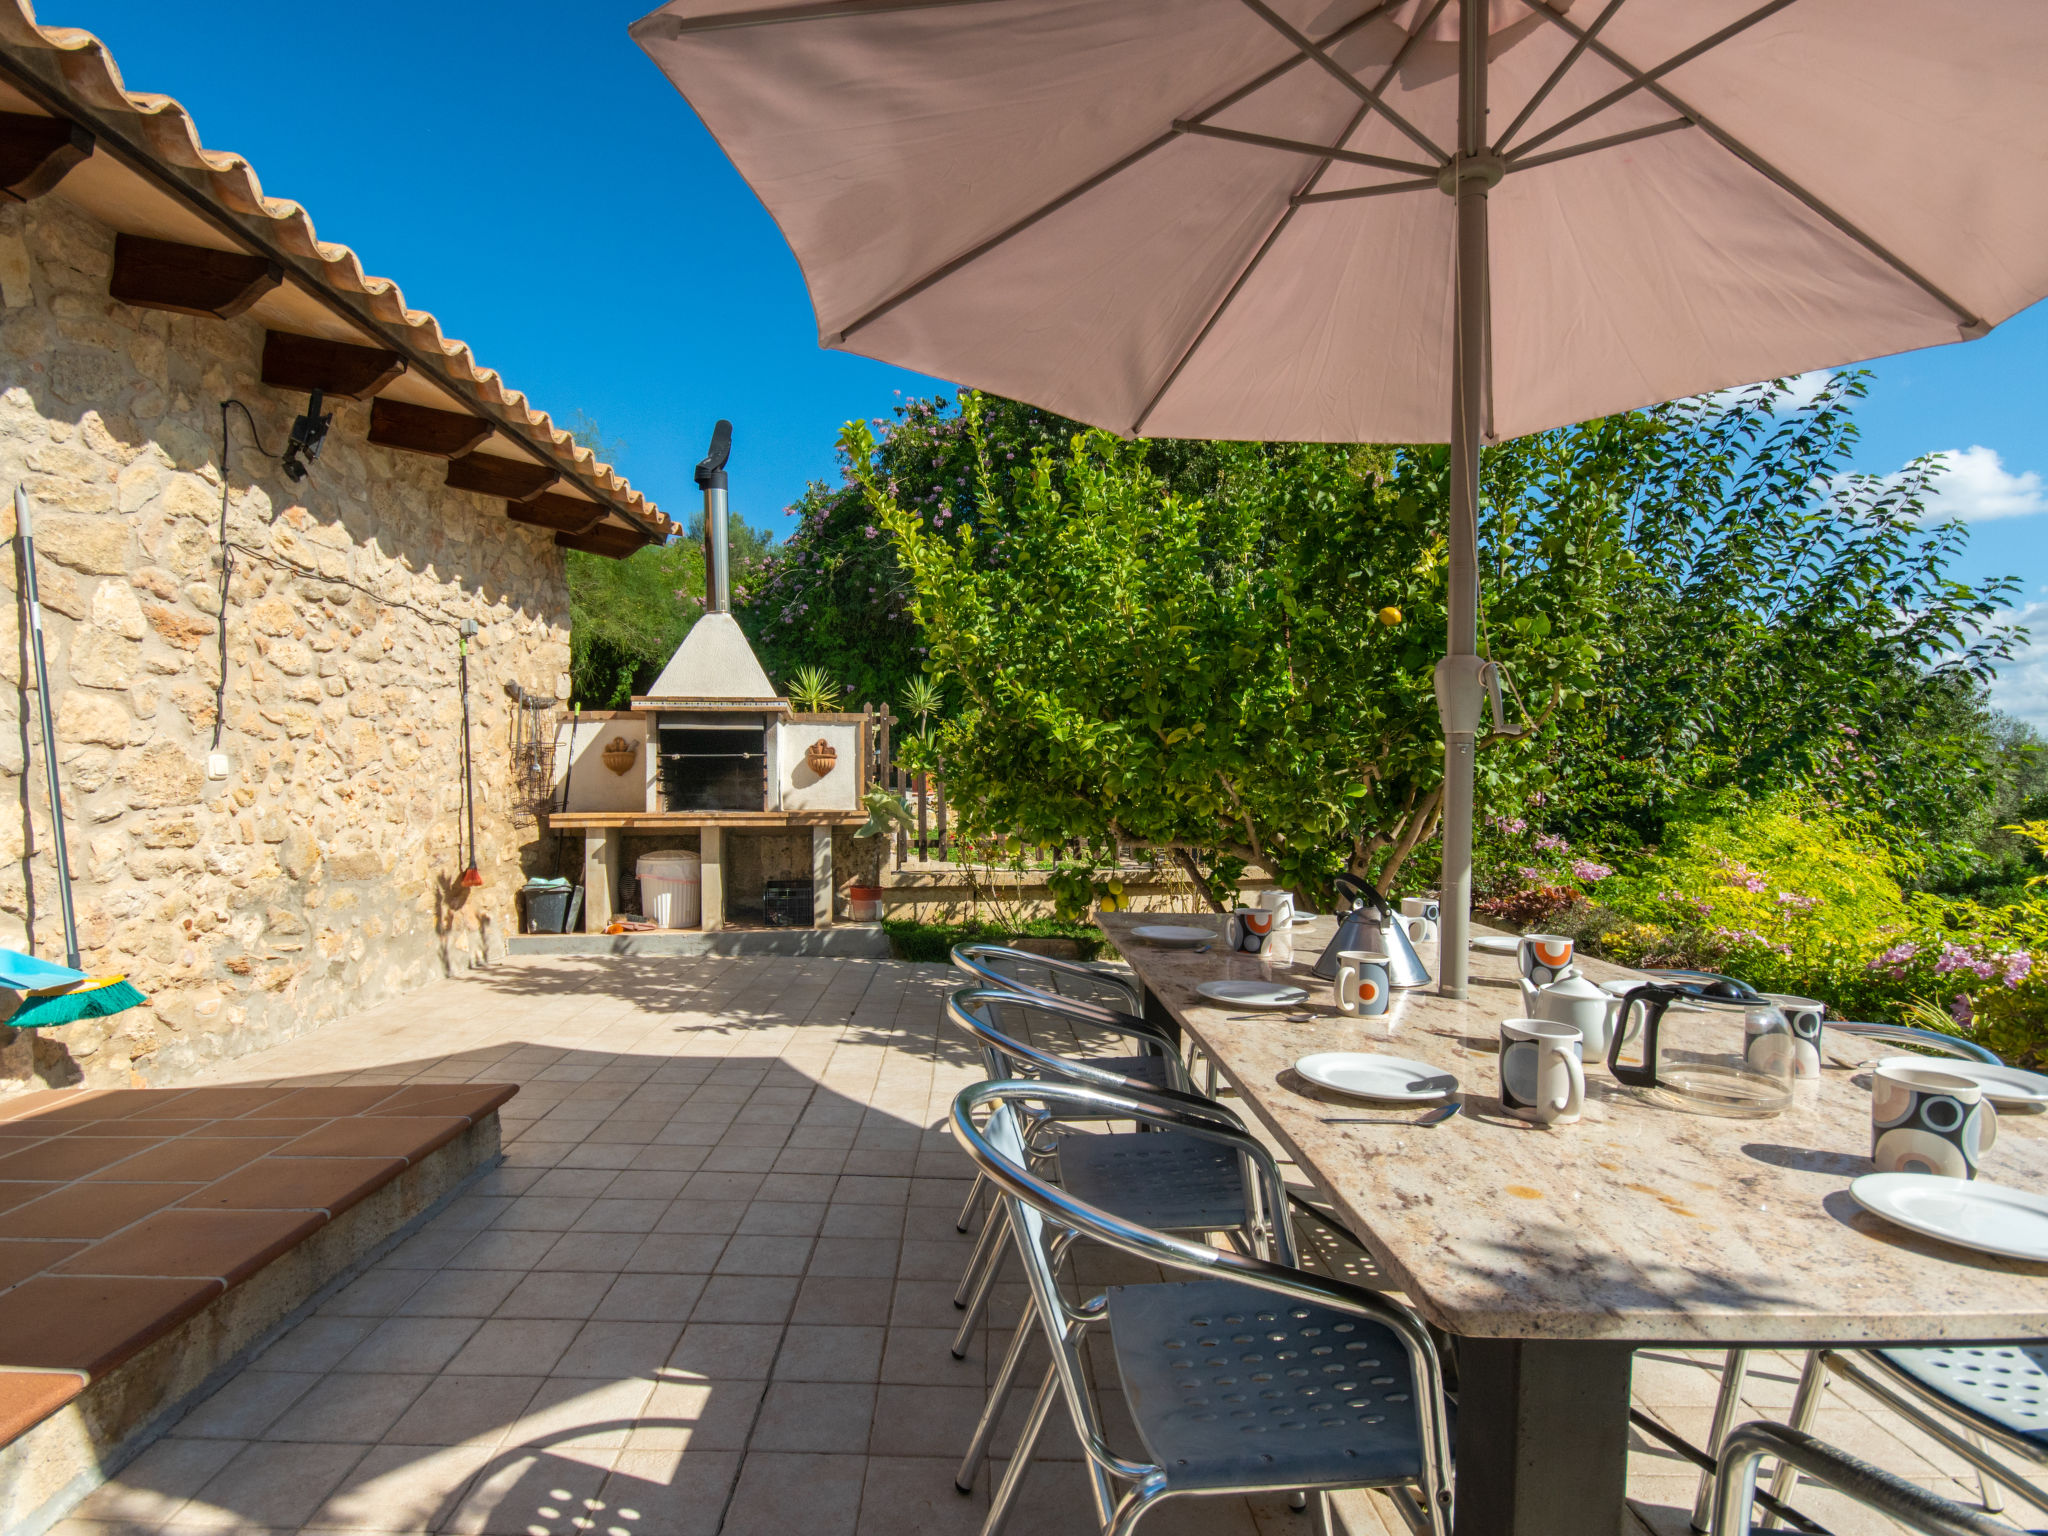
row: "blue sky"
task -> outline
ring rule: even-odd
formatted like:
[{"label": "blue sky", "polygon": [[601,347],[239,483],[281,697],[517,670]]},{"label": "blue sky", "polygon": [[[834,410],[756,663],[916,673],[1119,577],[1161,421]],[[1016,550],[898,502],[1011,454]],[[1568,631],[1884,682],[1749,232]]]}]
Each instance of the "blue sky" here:
[{"label": "blue sky", "polygon": [[[844,419],[885,413],[893,394],[937,387],[918,375],[820,348],[798,269],[772,223],[674,91],[625,33],[654,0],[585,0],[581,5],[358,0],[344,10],[208,0],[201,28],[191,7],[154,0],[51,0],[39,20],[93,30],[110,46],[130,88],[175,96],[194,114],[206,145],[247,155],[270,193],[304,203],[322,238],[353,246],[370,272],[387,277],[560,422],[583,410],[624,447],[616,464],[672,515],[686,518],[696,498],[689,474],[720,414],[735,421],[731,504],[752,522],[782,529],[781,509],[810,478],[833,475],[832,443]],[[1888,473],[1922,452],[1955,453],[1947,506],[1973,523],[1972,550],[1958,576],[2019,575],[2037,644],[1999,683],[2000,702],[2048,728],[2048,312],[2038,305],[1981,341],[1883,361],[1864,410],[1861,468]]]}]

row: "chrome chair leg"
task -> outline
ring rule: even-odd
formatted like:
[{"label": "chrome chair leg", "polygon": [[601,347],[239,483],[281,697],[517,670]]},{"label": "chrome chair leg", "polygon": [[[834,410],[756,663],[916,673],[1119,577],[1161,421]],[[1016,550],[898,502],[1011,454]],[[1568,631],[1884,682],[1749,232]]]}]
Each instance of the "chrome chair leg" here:
[{"label": "chrome chair leg", "polygon": [[1037,1319],[1036,1308],[1027,1305],[1013,1334],[1010,1345],[971,1441],[956,1475],[956,1487],[963,1495],[970,1494],[1008,1401],[1029,1342],[1033,1326]]},{"label": "chrome chair leg", "polygon": [[1041,1435],[1059,1390],[1058,1367],[1050,1362],[1002,1479],[992,1498],[991,1508],[982,1528],[981,1536],[998,1536],[1008,1519],[1017,1493],[1034,1457],[1036,1444]]},{"label": "chrome chair leg", "polygon": [[[959,1327],[952,1342],[951,1351],[955,1359],[964,1359],[982,1313],[986,1307],[996,1279],[1003,1268],[1008,1249],[999,1243],[980,1272]],[[1007,1214],[997,1211],[988,1218],[990,1226],[1008,1226]]]},{"label": "chrome chair leg", "polygon": [[[1803,1365],[1788,1422],[1791,1428],[1804,1432],[1810,1431],[1826,1391],[1828,1374],[1821,1350],[1809,1350]],[[1781,1460],[1773,1475],[1769,1491],[1774,1498],[1784,1502],[1797,1481],[1798,1471],[1791,1463]],[[1768,1514],[1761,1524],[1768,1529],[1781,1524],[1777,1516]]]},{"label": "chrome chair leg", "polygon": [[953,1304],[958,1308],[966,1307],[979,1279],[982,1269],[989,1260],[1001,1237],[1004,1223],[993,1216],[985,1221],[953,1298]]},{"label": "chrome chair leg", "polygon": [[[2002,1513],[2005,1507],[2004,1493],[2000,1485],[1980,1467],[1973,1468],[1979,1492],[1979,1504],[1988,1513]],[[1963,1430],[1965,1437],[1982,1453],[1989,1454],[1984,1437],[1972,1430]]]},{"label": "chrome chair leg", "polygon": [[975,1212],[986,1190],[986,1175],[978,1172],[956,1221],[956,1230],[964,1233],[972,1229]]},{"label": "chrome chair leg", "polygon": [[[1746,1378],[1749,1351],[1732,1347],[1726,1352],[1721,1382],[1704,1449],[1709,1456],[1718,1459],[1722,1443],[1733,1426]],[[1702,1471],[1691,1518],[1691,1530],[1706,1533],[1710,1528],[1715,1480],[1714,1473]]]}]

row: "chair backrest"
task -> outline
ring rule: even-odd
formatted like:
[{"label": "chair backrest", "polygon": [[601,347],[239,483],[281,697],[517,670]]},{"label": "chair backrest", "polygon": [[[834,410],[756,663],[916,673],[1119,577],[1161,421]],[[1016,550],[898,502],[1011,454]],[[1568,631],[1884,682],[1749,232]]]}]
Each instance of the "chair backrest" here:
[{"label": "chair backrest", "polygon": [[[1021,1231],[1030,1212],[1041,1218],[1039,1241],[1018,1243],[1034,1295],[1048,1318],[1064,1316],[1071,1323],[1101,1310],[1100,1298],[1078,1309],[1061,1297],[1054,1267],[1057,1255],[1042,1237],[1049,1232],[1086,1237],[1168,1268],[1238,1281],[1298,1303],[1306,1302],[1352,1313],[1388,1328],[1401,1344],[1410,1362],[1427,1469],[1423,1492],[1435,1536],[1447,1532],[1448,1494],[1437,1473],[1451,1464],[1440,1361],[1427,1329],[1418,1317],[1383,1295],[1266,1259],[1210,1247],[1146,1228],[1072,1197],[1032,1170],[1007,1144],[986,1134],[981,1124],[1015,1105],[1033,1105],[1045,1118],[1116,1118],[1167,1126],[1235,1145],[1250,1136],[1221,1131],[1175,1106],[1074,1082],[992,1081],[964,1088],[955,1098],[951,1116],[956,1138],[1004,1198]],[[1054,1355],[1073,1419],[1092,1455],[1129,1477],[1134,1471],[1103,1443],[1070,1330],[1067,1341],[1054,1340]],[[1281,1218],[1285,1220],[1285,1189],[1277,1189]]]},{"label": "chair backrest", "polygon": [[955,946],[951,952],[953,965],[983,985],[1056,997],[1070,1002],[1135,1015],[1142,1014],[1142,997],[1135,981],[1098,968],[996,944],[972,943]]},{"label": "chair backrest", "polygon": [[1796,1429],[1762,1420],[1739,1425],[1723,1440],[1715,1486],[1711,1536],[1748,1536],[1759,1463],[1766,1458],[1780,1459],[1856,1503],[1877,1512],[1924,1536],[2014,1536],[2014,1528],[1861,1460]]},{"label": "chair backrest", "polygon": [[1110,1031],[1134,1040],[1139,1048],[1131,1054],[1159,1055],[1167,1064],[1167,1087],[1185,1090],[1184,1070],[1167,1042],[1140,1019],[1075,1006],[1044,995],[983,987],[968,987],[950,993],[946,1006],[947,1017],[981,1045],[990,1078],[1058,1078],[1091,1083],[1105,1088],[1149,1092],[1153,1086],[1083,1057],[1055,1051],[1027,1036],[1039,1032]]}]

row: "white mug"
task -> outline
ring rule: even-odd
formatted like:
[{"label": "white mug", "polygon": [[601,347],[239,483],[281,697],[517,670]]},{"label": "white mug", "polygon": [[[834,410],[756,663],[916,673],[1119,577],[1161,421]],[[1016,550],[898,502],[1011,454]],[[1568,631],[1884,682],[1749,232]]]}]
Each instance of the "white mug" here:
[{"label": "white mug", "polygon": [[1257,903],[1260,908],[1277,913],[1277,925],[1291,925],[1295,915],[1293,892],[1281,889],[1270,889],[1259,893]]},{"label": "white mug", "polygon": [[1380,951],[1344,950],[1338,954],[1339,969],[1335,984],[1336,1003],[1340,1014],[1350,1017],[1384,1015],[1389,1008],[1392,988],[1389,956]]},{"label": "white mug", "polygon": [[1401,919],[1408,937],[1412,943],[1438,942],[1439,938],[1438,924],[1428,917],[1404,913]]},{"label": "white mug", "polygon": [[1871,1109],[1873,1133],[1872,1159],[1879,1172],[1927,1173],[1974,1180],[1981,1156],[1995,1145],[1999,1119],[1979,1082],[1942,1072],[1937,1064],[1894,1062],[1873,1070]]},{"label": "white mug", "polygon": [[1440,920],[1440,903],[1437,897],[1404,897],[1401,902],[1401,913],[1407,917],[1424,919],[1434,927]]},{"label": "white mug", "polygon": [[1508,1115],[1541,1124],[1573,1123],[1581,1118],[1584,1096],[1583,1037],[1575,1026],[1546,1020],[1525,1018],[1504,1020],[1500,1026],[1499,1065],[1503,1108]]}]

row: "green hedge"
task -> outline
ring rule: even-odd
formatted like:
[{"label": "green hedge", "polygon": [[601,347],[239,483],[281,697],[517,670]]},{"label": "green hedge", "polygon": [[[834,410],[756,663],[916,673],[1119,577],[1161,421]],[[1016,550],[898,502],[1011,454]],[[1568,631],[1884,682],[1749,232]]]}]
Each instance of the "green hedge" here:
[{"label": "green hedge", "polygon": [[890,940],[895,957],[900,960],[946,964],[955,945],[972,942],[1004,944],[1019,937],[1072,939],[1078,943],[1082,960],[1096,959],[1107,942],[1101,930],[1089,922],[1072,922],[1049,918],[1032,920],[1015,927],[960,923],[932,923],[903,919],[885,919],[881,925]]}]

